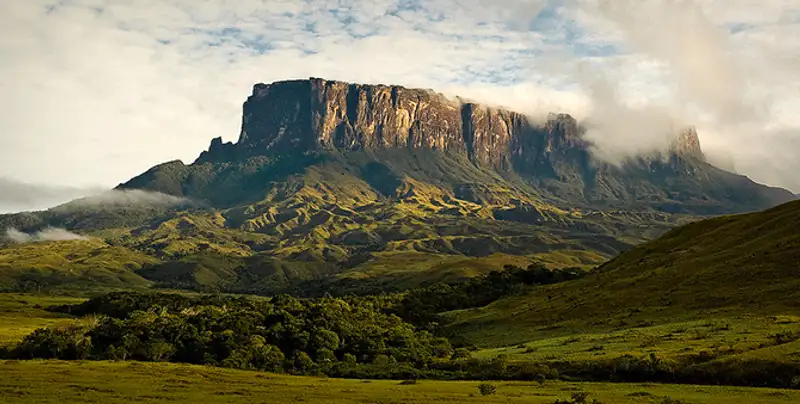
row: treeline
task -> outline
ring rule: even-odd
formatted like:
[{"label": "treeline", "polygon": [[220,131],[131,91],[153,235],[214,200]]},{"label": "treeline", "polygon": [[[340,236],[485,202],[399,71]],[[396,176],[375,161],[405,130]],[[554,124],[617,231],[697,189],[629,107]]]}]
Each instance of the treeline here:
[{"label": "treeline", "polygon": [[192,298],[173,294],[112,293],[72,307],[62,306],[60,310],[82,315],[97,315],[70,327],[40,329],[27,336],[11,353],[13,357],[24,359],[36,358],[167,361],[306,374],[342,374],[338,368],[355,366],[359,364],[395,364],[415,368],[423,368],[434,360],[451,358],[455,352],[448,340],[418,329],[388,311],[393,302],[389,297],[360,298],[356,301],[337,298],[301,299],[283,295],[267,300],[221,297]]},{"label": "treeline", "polygon": [[[461,290],[475,292],[481,297],[473,301],[461,300],[461,305],[468,305],[473,308],[477,305],[484,305],[526,285],[555,283],[582,277],[588,272],[576,267],[549,269],[542,263],[536,262],[525,268],[512,265],[505,265],[502,270],[496,270],[484,275],[467,278],[457,282],[445,283],[441,282],[432,284],[423,285],[412,290],[422,291],[429,289],[434,290],[446,285]],[[381,294],[406,293],[409,289],[402,289],[392,283],[383,280],[322,278],[304,281],[279,291],[296,297],[313,298],[328,296],[340,297],[345,296],[364,296]]]},{"label": "treeline", "polygon": [[308,298],[331,297],[341,297],[352,299],[369,296],[382,296],[393,301],[389,308],[393,314],[418,327],[437,333],[441,330],[441,318],[439,314],[447,311],[460,310],[485,306],[499,299],[521,293],[532,286],[552,284],[582,278],[589,272],[578,268],[548,269],[543,263],[534,263],[525,268],[507,265],[501,270],[451,283],[442,282],[401,291],[391,291],[384,289],[379,285],[359,280],[339,280],[335,281],[325,280],[309,281],[291,290],[291,295]]},{"label": "treeline", "polygon": [[[650,382],[709,385],[732,385],[756,387],[767,387],[800,389],[800,363],[764,358],[727,358],[723,356],[703,355],[685,358],[679,361],[662,359],[653,354],[643,357],[627,354],[616,357],[596,360],[583,360],[549,364],[555,369],[573,379],[587,381],[632,382]],[[800,338],[800,334],[791,334],[784,344]]]},{"label": "treeline", "polygon": [[467,279],[461,282],[452,284],[438,283],[427,287],[411,289],[402,294],[402,299],[395,309],[399,316],[409,322],[418,326],[429,327],[431,323],[438,324],[441,320],[438,313],[485,306],[502,298],[524,292],[527,286],[552,284],[582,278],[588,273],[578,268],[550,269],[540,263],[535,263],[530,265],[525,269],[509,265],[505,266],[503,271],[493,271],[485,275]]}]

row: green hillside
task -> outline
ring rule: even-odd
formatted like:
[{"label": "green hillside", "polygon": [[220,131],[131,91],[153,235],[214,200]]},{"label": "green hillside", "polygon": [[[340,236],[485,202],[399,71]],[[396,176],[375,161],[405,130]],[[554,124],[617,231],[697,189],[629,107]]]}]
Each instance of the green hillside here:
[{"label": "green hillside", "polygon": [[800,202],[792,202],[763,212],[714,218],[697,222],[672,230],[660,238],[637,247],[606,263],[584,279],[538,288],[522,296],[501,300],[483,308],[452,313],[454,331],[467,334],[475,340],[497,345],[514,344],[540,338],[586,332],[607,331],[685,321],[731,317],[795,315],[800,314],[800,276],[800,233],[795,229],[800,220]]},{"label": "green hillside", "polygon": [[[108,287],[154,286],[212,291],[264,293],[311,279],[334,277],[357,279],[377,277],[379,282],[405,287],[443,280],[449,281],[502,268],[506,264],[524,265],[535,258],[557,266],[592,267],[693,217],[688,215],[664,213],[644,207],[620,209],[560,208],[542,198],[534,188],[444,154],[427,151],[389,152],[378,155],[371,153],[333,154],[315,158],[289,175],[280,162],[256,157],[239,163],[201,163],[179,170],[177,163],[169,163],[133,180],[122,189],[147,183],[146,190],[173,191],[179,186],[181,203],[170,206],[138,204],[111,205],[80,200],[45,212],[0,216],[0,224],[31,232],[48,225],[63,227],[92,237],[93,243],[114,247],[102,252],[115,257],[98,261],[95,251],[84,247],[85,243],[69,241],[8,246],[2,254],[13,254],[23,248],[28,256],[0,273],[5,290],[31,290],[31,275],[41,287],[62,287],[79,281],[73,276],[48,276],[60,271],[70,274],[92,274],[92,284]],[[103,283],[102,271],[127,272]],[[52,262],[53,249],[70,258]],[[95,264],[88,273],[81,265],[89,260]],[[137,265],[122,265],[134,259]]]}]

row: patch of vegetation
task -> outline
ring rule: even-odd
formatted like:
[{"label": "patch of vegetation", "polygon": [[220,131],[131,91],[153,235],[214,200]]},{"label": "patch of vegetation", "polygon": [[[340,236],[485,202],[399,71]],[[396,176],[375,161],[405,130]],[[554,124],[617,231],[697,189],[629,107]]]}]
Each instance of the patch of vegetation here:
[{"label": "patch of vegetation", "polygon": [[31,295],[21,294],[0,293],[0,348],[13,346],[36,329],[74,322],[74,317],[46,309],[50,306],[55,305],[78,304],[84,299],[68,297]]},{"label": "patch of vegetation", "polygon": [[310,403],[321,402],[335,404],[388,403],[505,403],[550,404],[560,397],[569,396],[569,391],[586,391],[603,403],[640,404],[643,398],[629,395],[646,389],[653,396],[651,402],[659,404],[668,397],[688,403],[723,404],[735,403],[774,404],[800,401],[800,393],[789,390],[742,388],[723,386],[687,386],[663,384],[627,384],[551,382],[533,386],[526,382],[502,382],[494,395],[480,396],[476,389],[481,381],[467,382],[429,381],[400,387],[397,381],[377,380],[367,383],[357,380],[294,376],[183,364],[134,362],[60,361],[0,361],[0,401],[18,404],[50,404],[80,402],[112,404],[136,402],[147,403],[206,403],[247,404],[263,400],[285,403]]},{"label": "patch of vegetation", "polygon": [[286,295],[281,295],[267,301],[227,297],[190,297],[179,295],[145,295],[126,293],[117,293],[89,300],[75,307],[73,313],[105,315],[91,322],[82,322],[63,327],[39,329],[24,338],[11,353],[15,358],[98,359],[131,359],[145,361],[167,361],[307,374],[343,375],[361,371],[358,365],[366,365],[363,371],[379,373],[395,376],[424,367],[438,358],[448,358],[454,353],[448,340],[416,329],[396,316],[386,313],[392,303],[390,299],[369,298],[356,301],[330,298],[315,300],[299,300]]},{"label": "patch of vegetation", "polygon": [[487,383],[483,383],[478,385],[478,390],[481,396],[487,396],[496,394],[497,388],[495,385]]}]

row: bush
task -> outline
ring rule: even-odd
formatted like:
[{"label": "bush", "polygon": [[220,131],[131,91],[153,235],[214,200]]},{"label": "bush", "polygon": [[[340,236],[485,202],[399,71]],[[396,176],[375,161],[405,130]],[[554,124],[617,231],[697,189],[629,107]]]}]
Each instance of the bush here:
[{"label": "bush", "polygon": [[573,404],[583,404],[587,403],[587,399],[589,395],[589,393],[583,392],[576,392],[571,395],[571,399]]},{"label": "bush", "polygon": [[471,353],[468,349],[464,348],[458,348],[453,351],[452,359],[456,360],[459,359],[467,359],[471,358],[472,354]]},{"label": "bush", "polygon": [[493,395],[495,394],[497,389],[495,385],[484,383],[478,386],[478,390],[481,395],[484,396]]},{"label": "bush", "polygon": [[17,347],[15,351],[17,357],[21,359],[31,359],[35,358],[52,359],[63,359],[70,360],[85,359],[89,357],[91,345],[91,341],[86,337],[84,332],[80,329],[53,329],[46,328],[42,329],[38,329],[24,338]]},{"label": "bush", "polygon": [[[566,401],[562,401],[557,399],[553,404],[590,404],[587,400],[589,393],[583,392],[576,392],[571,395],[571,400]],[[596,399],[592,399],[591,404],[603,404]]]}]

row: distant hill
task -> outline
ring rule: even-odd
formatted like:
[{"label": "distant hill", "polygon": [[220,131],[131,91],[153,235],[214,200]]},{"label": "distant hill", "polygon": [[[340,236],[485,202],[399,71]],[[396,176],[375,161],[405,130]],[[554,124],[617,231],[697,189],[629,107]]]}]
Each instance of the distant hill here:
[{"label": "distant hill", "polygon": [[[450,100],[431,91],[310,79],[256,85],[244,105],[241,133],[236,143],[224,143],[217,137],[192,165],[177,161],[160,164],[116,188],[117,197],[93,197],[41,212],[0,216],[0,225],[32,233],[51,225],[94,237],[128,256],[146,256],[127,268],[137,280],[130,284],[246,292],[274,291],[295,282],[323,277],[379,278],[388,283],[402,278],[403,285],[457,278],[535,259],[557,266],[590,267],[698,217],[764,209],[795,198],[789,191],[767,187],[707,164],[693,128],[665,136],[671,146],[656,154],[631,159],[618,166],[595,160],[576,120],[565,114],[552,114],[545,122],[535,123],[519,113]],[[73,277],[49,276],[60,271],[75,273],[84,253],[69,253],[73,241],[58,241],[58,249],[72,258],[57,264],[42,258],[40,267],[31,259],[25,268],[9,260],[6,285],[60,284],[73,282]],[[0,251],[0,257],[22,248],[17,245]],[[51,255],[51,247],[42,246],[42,257]],[[463,270],[452,271],[455,261]],[[101,264],[91,270],[106,270]]]},{"label": "distant hill", "polygon": [[467,333],[477,340],[506,344],[513,344],[535,335],[540,336],[567,330],[582,329],[603,330],[629,326],[657,324],[730,315],[797,315],[800,311],[800,233],[796,230],[800,219],[800,201],[794,201],[763,212],[720,217],[700,221],[677,228],[657,239],[639,246],[606,263],[585,279],[539,288],[527,295],[504,299],[484,308],[457,313],[454,328]]}]

